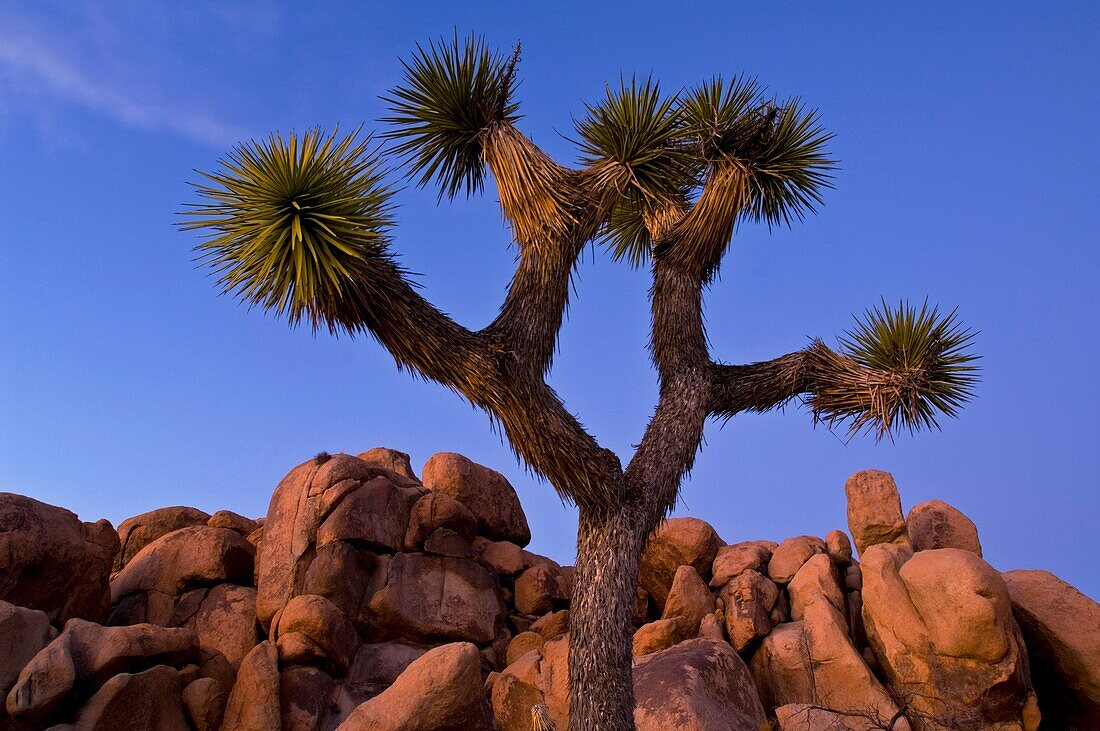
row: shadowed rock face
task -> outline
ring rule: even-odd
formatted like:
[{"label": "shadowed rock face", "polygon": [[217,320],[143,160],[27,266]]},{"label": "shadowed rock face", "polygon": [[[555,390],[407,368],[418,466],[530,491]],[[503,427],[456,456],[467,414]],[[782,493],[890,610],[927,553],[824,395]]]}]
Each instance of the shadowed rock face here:
[{"label": "shadowed rock face", "polygon": [[[69,512],[21,496],[0,494],[0,688],[4,697],[0,729],[67,728],[330,731],[337,728],[530,731],[534,706],[561,731],[568,729],[569,619],[572,568],[522,549],[531,536],[514,490],[500,474],[449,452],[431,457],[419,482],[405,454],[380,447],[357,456],[324,454],[293,469],[279,484],[263,519],[175,506],[125,520],[117,534],[106,522],[84,524]],[[705,520],[669,519],[652,535],[642,559],[634,624],[636,723],[640,730],[760,729],[767,719],[778,729],[876,729],[894,717],[893,729],[923,731],[960,728],[1036,731],[1043,714],[1046,728],[1100,728],[1100,606],[1046,572],[997,572],[982,560],[976,526],[957,510],[937,500],[914,507],[904,519],[897,487],[888,473],[869,471],[855,474],[847,483],[849,525],[861,561],[853,560],[851,540],[841,531],[774,541],[746,537],[727,547]]]},{"label": "shadowed rock face", "polygon": [[634,683],[636,703],[635,723],[639,731],[664,731],[670,729],[686,731],[759,731],[766,717],[751,677],[743,661],[727,643],[703,639],[693,639],[637,660],[634,669]]},{"label": "shadowed rock face", "polygon": [[45,612],[56,626],[74,617],[98,621],[106,619],[109,603],[107,584],[109,573],[119,548],[118,536],[107,521],[92,523],[81,522],[72,512],[19,495],[0,492],[0,599],[16,605]]},{"label": "shadowed rock face", "polygon": [[1030,652],[1031,672],[1038,694],[1044,720],[1054,727],[1100,728],[1100,606],[1068,584],[1046,571],[1019,570],[1007,572],[1004,576],[1014,612]]}]

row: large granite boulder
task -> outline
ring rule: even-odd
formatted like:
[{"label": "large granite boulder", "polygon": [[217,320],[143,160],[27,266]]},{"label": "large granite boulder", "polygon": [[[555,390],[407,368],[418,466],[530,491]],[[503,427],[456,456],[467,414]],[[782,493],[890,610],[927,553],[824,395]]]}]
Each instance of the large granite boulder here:
[{"label": "large granite boulder", "polygon": [[719,589],[729,581],[745,571],[749,570],[766,571],[766,567],[771,559],[773,551],[778,545],[769,541],[754,540],[741,542],[719,548],[712,565],[712,577],[709,586],[714,589]]},{"label": "large granite boulder", "polygon": [[1022,631],[1029,653],[1031,676],[1035,684],[1045,728],[1100,728],[1100,605],[1051,573],[1037,570],[1015,570],[1003,575],[1012,603],[1014,615]]},{"label": "large granite boulder", "polygon": [[[264,526],[264,535],[257,552],[257,616],[263,626],[267,627],[275,613],[293,597],[301,593],[314,556],[318,551],[317,543],[319,528],[338,508],[342,502],[366,484],[373,483],[370,492],[391,494],[397,490],[418,490],[417,483],[384,467],[344,454],[322,454],[294,468],[280,483],[271,498]],[[387,526],[381,543],[396,541],[402,546],[407,526],[401,527],[399,538],[395,526]],[[329,539],[335,542],[345,532],[346,522],[337,532],[335,523]],[[363,513],[349,509],[348,523],[353,523]],[[371,523],[365,530],[375,531],[376,527]],[[372,482],[381,479],[388,484]]]},{"label": "large granite boulder", "polygon": [[298,594],[313,594],[323,596],[334,604],[359,627],[366,632],[372,621],[369,604],[375,593],[385,584],[392,557],[385,554],[379,555],[357,549],[353,544],[343,541],[335,541],[319,548],[310,564]]},{"label": "large granite boulder", "polygon": [[744,663],[727,643],[704,639],[694,639],[679,644],[671,648],[636,659],[634,663],[635,723],[638,731],[758,731],[765,726],[766,716],[751,677]]},{"label": "large granite boulder", "polygon": [[447,730],[490,731],[492,724],[491,714],[484,694],[480,658],[477,648],[470,643],[452,643],[432,649],[410,664],[387,690],[358,706],[338,728],[342,731],[442,731]]},{"label": "large granite boulder", "polygon": [[687,565],[693,567],[704,580],[709,580],[714,559],[723,543],[714,529],[705,521],[695,518],[686,517],[667,519],[650,535],[640,560],[639,573],[639,583],[662,611],[675,575],[680,566]]},{"label": "large granite boulder", "polygon": [[81,707],[74,724],[74,731],[105,731],[116,729],[171,731],[191,731],[183,705],[181,674],[177,669],[162,664],[138,673],[121,673],[110,678]]},{"label": "large granite boulder", "polygon": [[[855,731],[872,731],[874,719],[891,719],[899,709],[851,643],[847,633],[847,624],[844,614],[827,601],[822,600],[804,606],[802,620],[778,625],[763,641],[752,657],[749,666],[765,706],[771,708],[794,704],[804,704],[842,713],[867,714],[865,718],[851,715],[849,728]],[[899,731],[910,728],[903,719],[892,727]]]},{"label": "large granite boulder", "polygon": [[682,621],[687,637],[694,637],[698,632],[700,624],[705,616],[715,611],[715,600],[705,583],[694,568],[690,566],[680,566],[676,573],[665,604],[662,619],[678,618]]},{"label": "large granite boulder", "polygon": [[384,585],[371,598],[369,606],[374,622],[391,639],[409,639],[421,641],[466,641],[481,645],[491,642],[499,635],[506,619],[506,609],[495,573],[474,560],[413,553],[398,553],[389,563]]},{"label": "large granite boulder", "polygon": [[280,681],[278,663],[278,653],[274,642],[264,641],[256,646],[243,660],[226,704],[221,731],[268,731],[281,728]]},{"label": "large granite boulder", "polygon": [[[13,605],[7,602],[0,601],[0,651],[0,701],[4,699],[16,682],[21,671],[31,659],[57,636],[57,632],[50,624],[48,616],[43,612]],[[0,702],[0,730],[7,728],[7,712]]]},{"label": "large granite boulder", "polygon": [[108,576],[119,546],[118,535],[106,520],[95,523],[82,522],[73,512],[20,495],[0,492],[0,600],[46,613],[53,624],[59,626],[74,617],[103,622],[109,610]]},{"label": "large granite boulder", "polygon": [[914,713],[934,720],[922,720],[922,729],[947,729],[959,724],[980,723],[989,728],[1023,728],[1035,700],[1027,670],[1027,655],[1013,618],[1008,591],[1000,575],[973,552],[959,549],[934,549],[914,553],[906,547],[889,542],[871,546],[862,554],[863,613],[868,639],[894,693],[907,700]]},{"label": "large granite boulder", "polygon": [[246,586],[252,582],[254,570],[254,546],[234,530],[199,525],[180,529],[162,536],[148,544],[129,561],[124,568],[111,578],[112,624],[150,623],[167,626],[173,618],[177,598],[192,588],[225,581]]},{"label": "large granite boulder", "polygon": [[294,597],[273,620],[271,638],[276,640],[283,666],[297,664],[288,657],[291,648],[304,645],[315,649],[320,653],[318,658],[328,662],[341,676],[347,671],[355,657],[359,646],[359,638],[351,621],[331,602],[322,596],[305,594]]},{"label": "large granite boulder", "polygon": [[931,500],[913,507],[909,512],[906,519],[907,531],[914,551],[918,551],[941,548],[954,548],[971,551],[981,557],[982,552],[977,529],[974,523],[960,511],[942,500]]},{"label": "large granite boulder", "polygon": [[210,588],[200,588],[189,591],[179,599],[170,625],[183,627],[193,630],[199,639],[200,644],[214,649],[221,653],[236,671],[242,660],[260,641],[259,628],[255,615],[255,589],[228,583],[222,583]]},{"label": "large granite boulder", "polygon": [[357,458],[371,464],[377,465],[415,482],[421,482],[412,469],[410,457],[407,453],[384,447],[376,447],[358,454]]},{"label": "large granite boulder", "polygon": [[430,457],[422,471],[424,484],[434,491],[450,495],[465,506],[477,517],[480,533],[490,539],[511,541],[522,547],[530,543],[531,533],[519,499],[514,489],[503,475],[455,453],[441,452]]},{"label": "large granite boulder", "polygon": [[156,509],[124,520],[119,524],[117,532],[120,540],[120,549],[115,559],[113,570],[117,571],[124,567],[130,560],[148,544],[167,534],[182,528],[208,524],[212,517],[203,511],[191,507],[179,506],[171,506]]},{"label": "large granite boulder", "polygon": [[905,520],[902,513],[899,492],[891,474],[880,470],[864,470],[854,474],[846,481],[847,513],[849,531],[861,556],[870,546],[882,543],[895,543],[908,546],[908,540]]},{"label": "large granite boulder", "polygon": [[68,699],[87,697],[112,677],[121,673],[135,673],[159,665],[182,667],[188,664],[199,664],[202,659],[198,641],[194,632],[180,628],[167,628],[146,624],[123,627],[105,627],[74,618],[67,623],[63,632],[32,658],[20,673],[6,700],[6,707],[10,716],[20,721],[33,724],[43,722],[59,711],[65,711]]},{"label": "large granite boulder", "polygon": [[758,639],[767,635],[772,629],[771,613],[781,593],[777,585],[756,571],[751,569],[743,572],[727,583],[720,593],[718,601],[722,605],[727,636],[733,648],[739,652],[746,650]]},{"label": "large granite boulder", "polygon": [[818,537],[803,535],[785,539],[773,550],[767,566],[767,576],[777,583],[784,584],[790,582],[795,575],[813,556],[826,553],[826,543]]}]

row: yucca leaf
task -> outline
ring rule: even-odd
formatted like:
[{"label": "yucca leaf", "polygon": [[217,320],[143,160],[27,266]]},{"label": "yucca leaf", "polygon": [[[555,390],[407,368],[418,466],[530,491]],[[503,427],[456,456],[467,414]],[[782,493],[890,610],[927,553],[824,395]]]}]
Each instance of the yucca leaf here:
[{"label": "yucca leaf", "polygon": [[683,139],[710,170],[729,165],[743,169],[748,192],[743,215],[770,224],[789,224],[815,209],[821,201],[821,189],[831,187],[831,172],[836,162],[826,153],[825,146],[833,135],[820,127],[817,111],[805,109],[797,99],[781,103],[767,97],[756,81],[736,78],[729,84],[716,77],[684,94],[682,103]]},{"label": "yucca leaf", "polygon": [[357,313],[363,310],[352,300],[370,296],[370,271],[383,259],[387,260],[388,230],[392,223],[391,191],[384,183],[379,151],[357,133],[324,137],[317,128],[302,134],[279,135],[237,146],[221,163],[220,171],[199,174],[207,181],[194,186],[202,202],[188,206],[182,229],[205,231],[205,240],[196,247],[199,261],[215,270],[225,292],[299,322],[303,316],[317,325],[355,330]]},{"label": "yucca leaf", "polygon": [[617,259],[627,258],[632,264],[640,264],[648,255],[651,242],[645,219],[670,203],[677,204],[683,200],[684,192],[693,182],[694,166],[692,158],[680,142],[681,119],[675,98],[664,98],[657,82],[649,78],[642,81],[632,77],[629,84],[621,78],[618,88],[607,86],[605,99],[587,106],[587,116],[576,123],[584,165],[606,168],[608,182],[615,187],[619,199],[601,236]]},{"label": "yucca leaf", "polygon": [[873,429],[877,437],[890,436],[899,428],[912,432],[922,429],[937,428],[940,415],[955,416],[959,408],[973,398],[979,367],[973,363],[980,357],[969,351],[976,334],[960,323],[954,310],[944,316],[924,302],[919,310],[904,301],[894,310],[883,301],[882,307],[870,309],[840,341],[842,352],[837,353],[819,343],[810,350],[815,376],[808,403],[817,417],[829,423],[847,423],[851,434]]},{"label": "yucca leaf", "polygon": [[519,53],[518,44],[511,57],[503,57],[491,51],[482,38],[473,35],[461,40],[456,32],[452,41],[442,40],[419,48],[411,60],[402,62],[405,70],[404,82],[382,97],[393,114],[381,120],[394,126],[382,136],[395,141],[394,152],[404,157],[412,174],[421,186],[434,182],[439,185],[441,194],[453,199],[461,190],[468,195],[483,190],[485,166],[482,156],[483,136],[493,125],[516,122],[518,106],[512,99]]}]

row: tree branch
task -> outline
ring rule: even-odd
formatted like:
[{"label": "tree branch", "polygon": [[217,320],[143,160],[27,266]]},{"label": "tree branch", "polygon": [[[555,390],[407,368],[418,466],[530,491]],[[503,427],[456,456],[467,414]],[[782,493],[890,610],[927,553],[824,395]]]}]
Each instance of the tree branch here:
[{"label": "tree branch", "polygon": [[708,408],[711,415],[727,419],[744,411],[765,412],[783,405],[808,389],[811,382],[808,352],[815,348],[826,348],[819,342],[815,342],[810,348],[792,353],[767,361],[743,365],[712,364],[712,391]]},{"label": "tree branch", "polygon": [[497,317],[483,332],[514,354],[518,363],[542,376],[549,370],[568,301],[571,275],[584,245],[594,236],[609,207],[609,196],[594,195],[591,187],[586,185],[593,176],[589,172],[567,169],[557,164],[528,138],[509,124],[499,124],[486,135],[483,154],[496,182],[502,211],[511,225],[519,251],[519,261],[505,300]]},{"label": "tree branch", "polygon": [[660,376],[660,393],[658,405],[634,456],[624,474],[630,501],[642,511],[647,533],[673,508],[680,483],[693,464],[700,444],[708,411],[711,378],[702,310],[702,278],[699,272],[687,269],[662,257],[655,257],[653,266],[651,354]]}]

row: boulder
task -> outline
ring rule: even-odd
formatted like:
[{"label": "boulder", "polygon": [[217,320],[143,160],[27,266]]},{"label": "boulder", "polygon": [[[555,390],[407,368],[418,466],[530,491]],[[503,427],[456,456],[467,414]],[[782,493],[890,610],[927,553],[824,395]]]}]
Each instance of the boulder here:
[{"label": "boulder", "polygon": [[206,525],[211,518],[209,514],[195,508],[180,506],[170,506],[156,509],[124,520],[119,524],[117,532],[120,542],[120,548],[113,564],[113,571],[120,570],[139,552],[148,544],[167,534],[186,527]]},{"label": "boulder", "polygon": [[389,470],[408,479],[419,483],[420,481],[412,469],[409,455],[403,452],[383,447],[377,447],[358,454],[357,458],[371,464],[379,466]]},{"label": "boulder", "polygon": [[[763,641],[751,659],[749,666],[763,701],[768,708],[793,704],[807,704],[839,713],[868,714],[868,719],[849,715],[852,731],[869,731],[876,727],[869,722],[872,718],[891,719],[899,709],[864,662],[860,654],[852,645],[848,636],[845,616],[827,601],[818,601],[805,606],[804,619],[777,626]],[[893,727],[897,731],[909,730],[909,725],[903,719]]]},{"label": "boulder", "polygon": [[826,553],[826,544],[821,539],[813,536],[797,536],[783,541],[773,551],[767,567],[767,574],[774,581],[781,584],[785,584],[789,582],[803,565],[813,556]]},{"label": "boulder", "polygon": [[724,613],[715,612],[705,616],[700,624],[698,635],[701,638],[725,641],[728,639],[725,630]]},{"label": "boulder", "polygon": [[346,677],[346,682],[373,695],[392,684],[409,665],[426,653],[428,648],[399,642],[384,642],[382,643],[365,643],[360,646]]},{"label": "boulder", "polygon": [[695,569],[690,566],[682,566],[677,569],[662,615],[662,619],[681,618],[686,638],[696,636],[702,619],[715,610],[715,599]]},{"label": "boulder", "polygon": [[[430,535],[440,528],[451,529],[468,541],[474,541],[478,527],[478,520],[467,507],[453,497],[443,492],[430,492],[418,499],[412,508],[408,521],[408,527],[404,539],[404,549],[411,551],[419,550]],[[517,554],[520,548],[516,546]]]},{"label": "boulder", "polygon": [[492,727],[491,715],[484,695],[480,658],[476,646],[469,643],[454,643],[434,648],[410,664],[388,689],[358,706],[338,728],[342,731],[438,731],[446,729],[477,731],[489,731]]},{"label": "boulder", "polygon": [[957,549],[932,549],[913,554],[909,548],[891,542],[869,546],[861,561],[863,614],[868,640],[893,692],[909,700],[912,711],[937,720],[924,722],[925,729],[950,728],[957,724],[978,723],[993,727],[1019,728],[1034,697],[1028,676],[1026,653],[1013,619],[1008,591],[1000,575],[973,552]]},{"label": "boulder", "polygon": [[848,537],[843,531],[837,530],[832,530],[825,536],[826,552],[829,556],[838,566],[843,567],[851,564],[853,557],[851,544]]},{"label": "boulder", "polygon": [[657,620],[643,625],[634,632],[632,643],[632,652],[635,657],[639,657],[672,647],[690,636],[685,618],[679,617],[672,617]]},{"label": "boulder", "polygon": [[359,627],[365,628],[372,622],[368,604],[377,591],[385,584],[391,559],[389,555],[377,555],[358,549],[345,541],[335,541],[319,548],[307,571],[299,593],[320,595],[329,600]]},{"label": "boulder", "polygon": [[522,549],[517,545],[508,541],[492,541],[479,537],[474,541],[474,546],[483,561],[490,565],[500,575],[509,576],[517,574],[524,570],[525,566]]},{"label": "boulder", "polygon": [[504,626],[506,609],[501,597],[496,575],[474,560],[417,554],[398,553],[390,561],[384,586],[371,598],[369,605],[374,621],[391,638],[404,638],[420,641],[458,640],[484,644],[492,641]]},{"label": "boulder", "polygon": [[569,594],[563,577],[560,570],[546,565],[536,565],[526,570],[516,579],[514,599],[516,610],[524,614],[533,615],[542,615],[568,602]]},{"label": "boulder", "polygon": [[534,706],[544,704],[545,700],[544,694],[539,686],[542,653],[538,649],[529,651],[510,663],[494,682],[491,694],[494,718],[502,731],[531,731],[531,710]]},{"label": "boulder", "polygon": [[759,570],[769,562],[776,544],[766,541],[747,541],[720,547],[712,564],[712,578],[709,586],[714,589],[719,589],[732,579],[747,570]]},{"label": "boulder", "polygon": [[318,528],[346,497],[371,480],[382,477],[401,487],[414,485],[411,481],[385,468],[345,454],[328,455],[323,453],[296,467],[280,482],[271,499],[264,525],[264,536],[257,551],[257,616],[262,626],[267,627],[275,613],[294,596],[300,593],[315,552],[319,552],[316,543]]},{"label": "boulder", "polygon": [[781,591],[775,584],[754,570],[749,570],[742,573],[725,585],[718,598],[723,607],[726,630],[731,645],[739,652],[746,650],[754,641],[768,634],[771,630],[770,613]]},{"label": "boulder", "polygon": [[192,587],[217,582],[228,582],[244,585],[252,584],[254,548],[244,537],[232,530],[201,525],[180,529],[162,536],[145,546],[111,580],[112,624],[150,623],[164,626],[170,623],[174,613],[176,598]]},{"label": "boulder", "polygon": [[[3,650],[0,654],[0,700],[4,699],[16,682],[20,672],[31,660],[40,651],[56,637],[57,632],[50,624],[48,616],[43,612],[13,605],[7,602],[0,601],[0,646]],[[0,704],[0,728],[6,728],[5,723],[7,716],[6,710]]]},{"label": "boulder", "polygon": [[554,639],[567,633],[569,629],[570,614],[570,610],[561,610],[554,612],[549,612],[534,622],[530,627],[530,631],[538,633],[547,641]]},{"label": "boulder", "polygon": [[196,589],[183,595],[177,605],[171,624],[188,628],[195,632],[201,644],[215,649],[225,657],[235,671],[245,656],[260,642],[259,629],[255,616],[255,605],[256,591],[252,588],[225,583],[206,589]]},{"label": "boulder", "polygon": [[635,723],[638,731],[758,731],[766,724],[766,717],[750,675],[744,663],[727,643],[705,639],[695,639],[634,660]]},{"label": "boulder", "polygon": [[292,667],[282,670],[279,679],[279,696],[281,720],[280,731],[317,731],[321,728],[329,709],[329,701],[335,686],[334,679],[324,671],[314,667]]},{"label": "boulder", "polygon": [[650,535],[640,560],[639,573],[639,583],[662,611],[677,569],[683,565],[692,566],[704,580],[709,580],[714,559],[723,542],[712,527],[704,521],[694,518],[687,517],[667,519]]},{"label": "boulder", "polygon": [[24,496],[0,492],[0,600],[20,606],[45,612],[52,623],[59,626],[74,616],[99,622],[105,619],[109,608],[108,576],[119,546],[117,534],[107,521],[92,523],[82,522],[71,512]]},{"label": "boulder", "polygon": [[476,554],[470,542],[454,531],[448,528],[438,528],[424,543],[423,552],[439,556],[474,559]]},{"label": "boulder", "polygon": [[954,548],[971,551],[981,557],[982,552],[977,530],[973,522],[957,509],[941,500],[932,500],[917,505],[910,510],[906,519],[907,531],[914,551],[944,548]]},{"label": "boulder", "polygon": [[259,644],[244,658],[226,705],[221,731],[269,731],[280,728],[281,722],[280,684],[277,649],[274,642],[264,641]]},{"label": "boulder", "polygon": [[74,724],[74,731],[111,731],[119,729],[170,731],[191,731],[184,712],[180,674],[176,669],[161,664],[139,673],[121,673],[111,678],[81,707]]},{"label": "boulder", "polygon": [[197,731],[217,731],[221,726],[229,691],[213,678],[207,677],[200,677],[189,684],[182,690],[182,700],[186,714],[191,723]]},{"label": "boulder", "polygon": [[532,722],[532,708],[536,705],[546,705],[546,713],[558,729],[567,729],[569,724],[568,675],[568,638],[562,637],[545,643],[541,650],[531,650],[509,665],[493,683],[492,700],[495,718],[502,731],[530,731]]},{"label": "boulder", "polygon": [[480,534],[496,540],[507,540],[524,547],[530,542],[531,534],[526,518],[515,490],[503,475],[455,453],[441,452],[430,457],[423,469],[423,482],[433,491],[449,495],[464,505],[477,517]]},{"label": "boulder", "polygon": [[220,510],[211,515],[207,523],[208,526],[230,529],[240,534],[246,538],[256,531],[260,529],[260,525],[256,521],[231,511],[225,510]]},{"label": "boulder", "polygon": [[894,543],[909,546],[906,525],[901,509],[900,496],[891,473],[878,470],[865,470],[854,474],[846,481],[847,515],[849,531],[861,556],[868,547],[882,543]]},{"label": "boulder", "polygon": [[358,649],[359,639],[355,629],[351,622],[333,603],[321,596],[308,594],[294,597],[279,614],[272,625],[272,639],[276,640],[281,653],[284,645],[283,636],[299,633],[312,640],[340,675],[344,674],[351,665]]},{"label": "boulder", "polygon": [[319,526],[316,537],[317,548],[338,540],[349,542],[376,552],[395,552],[403,549],[412,506],[421,498],[421,489],[414,487],[400,487],[386,477],[378,477],[366,482],[345,496]]},{"label": "boulder", "polygon": [[1003,575],[1012,602],[1014,615],[1022,631],[1029,653],[1031,676],[1035,684],[1044,723],[1052,728],[1100,728],[1100,605],[1051,573],[1037,570],[1015,570]]},{"label": "boulder", "polygon": [[546,641],[544,637],[536,632],[528,630],[515,635],[510,641],[506,651],[506,666],[510,665],[525,655],[533,650],[541,650]]},{"label": "boulder", "polygon": [[847,611],[844,593],[841,587],[839,574],[830,557],[824,554],[817,554],[805,563],[797,572],[788,587],[791,609],[791,619],[796,620],[802,619],[806,607],[814,603],[823,601],[828,603],[844,617]]},{"label": "boulder", "polygon": [[98,688],[108,679],[120,673],[134,673],[159,665],[170,665],[178,667],[200,661],[201,655],[197,638],[192,631],[180,628],[165,628],[147,624],[124,627],[105,627],[74,618],[67,623],[63,632],[33,657],[22,670],[6,701],[7,712],[15,719],[29,723],[42,722],[58,710],[71,695],[84,696]]}]

